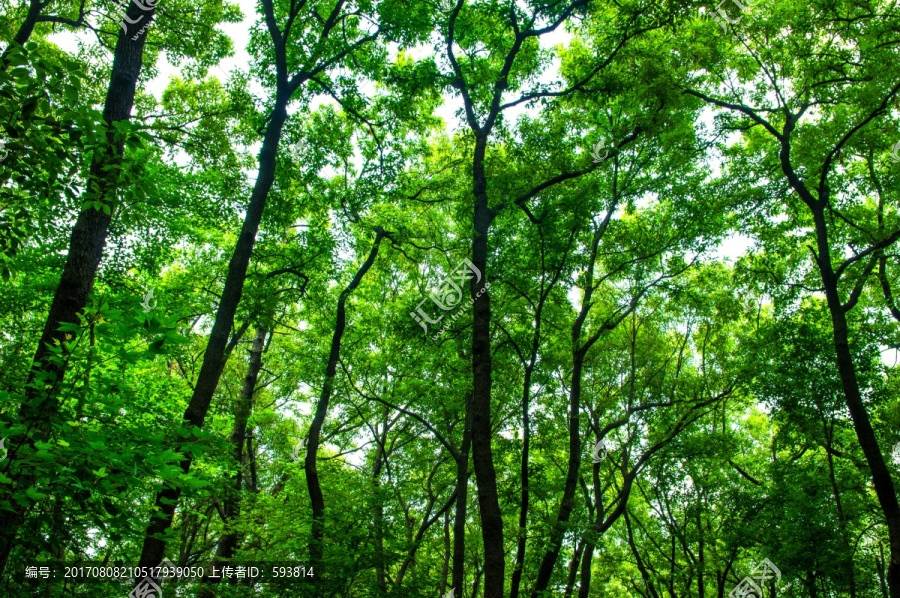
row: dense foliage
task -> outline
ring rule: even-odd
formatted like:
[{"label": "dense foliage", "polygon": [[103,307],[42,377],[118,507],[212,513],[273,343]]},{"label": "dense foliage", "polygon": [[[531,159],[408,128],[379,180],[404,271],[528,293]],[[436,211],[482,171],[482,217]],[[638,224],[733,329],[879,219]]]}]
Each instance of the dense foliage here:
[{"label": "dense foliage", "polygon": [[[624,0],[259,0],[255,2],[164,0],[14,0],[0,8],[0,351],[0,596],[420,597],[470,598],[761,596],[900,598],[900,383],[896,352],[900,349],[900,5],[894,0],[774,0],[766,3]],[[163,589],[147,594],[138,578],[94,584],[28,579],[25,569],[48,562],[208,568],[249,561],[293,563],[311,572],[296,584],[148,577]]]}]

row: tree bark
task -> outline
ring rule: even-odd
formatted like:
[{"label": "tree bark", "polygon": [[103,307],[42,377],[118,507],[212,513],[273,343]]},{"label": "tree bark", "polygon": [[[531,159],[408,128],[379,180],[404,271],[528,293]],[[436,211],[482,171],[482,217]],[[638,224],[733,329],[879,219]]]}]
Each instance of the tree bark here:
[{"label": "tree bark", "polygon": [[443,536],[444,534],[444,554],[439,592],[442,597],[446,591],[448,573],[450,573],[450,562],[452,557],[449,516],[449,509],[444,515]]},{"label": "tree bark", "polygon": [[[29,4],[29,8],[25,19],[19,27],[13,40],[14,43],[24,46],[26,42],[30,39],[43,7],[40,0],[30,0]],[[9,49],[8,47],[0,60],[5,66],[6,62],[6,56]]]},{"label": "tree bark", "polygon": [[526,366],[524,374],[522,405],[523,445],[520,469],[521,487],[517,548],[514,568],[511,580],[510,598],[518,598],[527,544],[527,526],[530,494],[529,489],[529,473],[528,469],[530,452],[530,389],[535,353],[532,353],[532,362]]},{"label": "tree bark", "polygon": [[[67,362],[65,351],[58,357],[49,348],[64,341],[66,333],[58,330],[61,324],[75,324],[91,293],[115,208],[114,195],[118,188],[118,174],[125,142],[115,138],[115,123],[130,120],[137,83],[141,68],[146,35],[132,41],[127,33],[119,33],[102,116],[106,127],[106,144],[94,156],[86,186],[85,199],[100,202],[109,209],[110,214],[92,207],[81,210],[71,234],[66,261],[50,307],[27,380],[25,401],[21,406],[19,414],[21,424],[30,430],[27,437],[20,436],[11,438],[7,476],[13,480],[2,499],[8,500],[12,494],[34,484],[34,472],[15,470],[12,466],[18,449],[24,444],[33,445],[35,439],[47,440],[59,406],[56,394],[65,374]],[[2,573],[27,509],[12,500],[14,510],[0,515],[0,573]],[[143,12],[132,4],[128,12],[129,18]],[[33,3],[28,14],[35,9]],[[152,19],[155,7],[149,14]]]},{"label": "tree bark", "polygon": [[[607,228],[617,201],[615,192],[614,199],[606,217],[594,233],[586,273],[584,293],[581,307],[571,330],[573,368],[569,396],[569,452],[565,485],[555,524],[551,532],[550,542],[541,562],[531,597],[537,598],[547,589],[561,549],[561,543],[568,526],[568,520],[574,507],[574,497],[579,475],[581,456],[580,423],[580,394],[583,363],[586,352],[599,337],[599,332],[582,344],[581,340],[584,323],[590,310],[594,285],[593,281],[595,264],[600,242]],[[589,541],[585,548],[583,558],[590,560],[592,556],[592,546]],[[598,512],[602,512],[602,505],[598,504]]]},{"label": "tree bark", "polygon": [[834,495],[839,525],[846,555],[847,577],[849,588],[850,598],[856,598],[855,571],[853,554],[853,550],[847,528],[847,521],[845,517],[840,494],[835,475],[834,461],[832,453],[833,429],[833,419],[830,431],[827,423],[823,421],[823,426],[826,439],[826,457],[829,468],[829,477]]},{"label": "tree bark", "polygon": [[492,432],[491,417],[491,397],[492,369],[490,331],[490,297],[485,287],[487,276],[488,233],[493,216],[489,207],[484,166],[487,137],[482,134],[477,136],[473,161],[474,229],[472,248],[472,263],[482,275],[479,281],[476,276],[471,278],[470,291],[473,302],[473,319],[472,354],[473,366],[472,431],[473,440],[472,445],[473,467],[478,487],[478,498],[484,554],[484,598],[502,598],[504,587],[505,556],[503,538],[503,522],[499,502],[491,445]]},{"label": "tree bark", "polygon": [[[555,524],[552,531],[549,545],[542,560],[531,598],[537,598],[547,589],[560,552],[564,535],[568,528],[568,522],[575,505],[575,492],[577,485],[581,458],[580,419],[580,399],[584,354],[578,347],[573,350],[573,369],[569,400],[569,450],[566,481]],[[592,547],[589,543],[585,550],[585,556],[589,558]]]}]

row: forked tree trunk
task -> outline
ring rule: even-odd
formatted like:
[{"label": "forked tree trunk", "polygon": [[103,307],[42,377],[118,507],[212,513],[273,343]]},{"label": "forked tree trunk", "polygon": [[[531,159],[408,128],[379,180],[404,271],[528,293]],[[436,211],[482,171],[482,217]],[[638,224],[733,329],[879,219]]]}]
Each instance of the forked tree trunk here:
[{"label": "forked tree trunk", "polygon": [[[554,527],[551,532],[551,539],[540,565],[532,597],[537,598],[548,586],[561,550],[563,537],[568,528],[568,522],[575,505],[575,493],[579,473],[581,456],[580,421],[580,399],[584,354],[579,347],[573,350],[573,370],[570,388],[569,423],[569,450],[566,480]],[[585,556],[589,557],[593,547],[589,544],[585,550]]]},{"label": "forked tree trunk", "polygon": [[511,580],[510,598],[518,598],[526,554],[528,534],[527,526],[530,502],[530,480],[529,471],[531,440],[530,423],[530,404],[532,377],[537,362],[541,341],[541,328],[543,308],[550,293],[561,275],[565,262],[564,258],[545,290],[543,283],[543,272],[540,294],[534,313],[534,330],[532,335],[528,361],[524,363],[524,370],[522,394],[522,414],[523,446],[520,466],[521,488],[517,547],[514,568]]},{"label": "forked tree trunk", "polygon": [[[247,271],[268,195],[275,180],[276,155],[284,124],[288,116],[286,107],[295,91],[319,73],[334,66],[337,61],[346,57],[351,51],[375,40],[380,35],[380,30],[357,40],[350,47],[327,56],[317,55],[314,61],[290,77],[287,70],[286,50],[289,34],[278,29],[273,0],[261,0],[261,5],[266,16],[266,26],[272,39],[275,58],[276,92],[273,107],[268,119],[259,156],[259,168],[240,234],[230,261],[225,283],[192,398],[185,412],[183,426],[189,430],[202,427],[225,364],[228,335],[233,326],[235,313],[241,298]],[[140,566],[153,567],[162,561],[165,545],[162,536],[171,526],[177,502],[180,496],[180,488],[166,488],[157,493],[152,521],[146,531]],[[341,21],[344,4],[343,0],[336,4],[326,20],[319,19],[322,28],[315,44],[325,42]],[[194,454],[189,450],[198,440],[192,435],[179,443],[177,450],[185,456],[181,464],[183,472],[188,474]],[[288,23],[292,23],[305,6],[303,2],[290,7]]]},{"label": "forked tree trunk", "polygon": [[[24,46],[30,39],[35,27],[38,22],[50,22],[68,25],[72,27],[80,27],[84,25],[85,11],[85,5],[83,0],[79,9],[79,16],[77,20],[72,20],[65,17],[41,15],[42,11],[49,4],[49,0],[29,0],[29,7],[25,18],[19,27],[12,41],[17,45]],[[0,57],[0,69],[5,69],[8,65],[8,58],[13,44],[9,44]]]}]

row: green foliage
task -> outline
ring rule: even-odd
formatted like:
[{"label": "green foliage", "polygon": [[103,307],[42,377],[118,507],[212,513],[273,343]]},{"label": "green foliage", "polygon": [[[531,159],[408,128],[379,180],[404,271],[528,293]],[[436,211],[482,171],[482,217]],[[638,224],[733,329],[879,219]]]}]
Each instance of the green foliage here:
[{"label": "green foliage", "polygon": [[[766,595],[885,597],[891,543],[871,464],[848,408],[846,371],[839,369],[835,291],[846,328],[854,376],[891,484],[900,483],[890,453],[900,439],[896,244],[900,223],[898,8],[889,2],[758,2],[725,31],[688,2],[309,1],[263,0],[254,6],[165,0],[149,29],[133,116],[106,129],[103,112],[116,26],[88,1],[87,28],[58,19],[39,19],[26,45],[10,44],[0,58],[0,130],[7,154],[0,164],[0,429],[9,457],[0,461],[0,512],[25,511],[5,573],[42,560],[138,562],[160,490],[180,489],[165,555],[181,566],[208,565],[225,537],[235,536],[237,560],[308,562],[314,529],[307,448],[302,449],[325,389],[332,390],[314,461],[325,504],[323,551],[312,582],[301,584],[211,584],[214,596],[424,597],[451,590],[454,535],[464,530],[461,598],[483,593],[485,560],[479,489],[467,445],[473,387],[473,300],[463,278],[445,282],[473,253],[475,173],[483,171],[490,214],[486,268],[490,309],[492,467],[496,471],[508,589],[523,538],[520,597],[529,594],[557,532],[562,538],[546,595],[633,596],[723,596],[767,557],[783,574]],[[77,322],[50,323],[64,335],[42,370],[31,363],[83,208],[112,216],[96,280]],[[186,422],[236,244],[250,235],[255,243],[235,315],[212,404],[197,426]],[[120,596],[124,585],[40,585],[7,575],[0,596]],[[124,152],[101,176],[115,192],[100,197],[90,165],[113,145]],[[248,354],[255,329],[268,330],[257,380],[249,376]],[[0,30],[10,40],[27,16],[21,6],[1,7]],[[577,463],[571,517],[558,519],[572,459]],[[347,294],[380,229],[387,232],[371,268]],[[250,205],[264,206],[257,235],[240,228]],[[222,80],[221,64],[236,51],[249,60]],[[179,583],[173,595],[210,598],[198,584]],[[265,132],[281,104],[289,116],[271,140]],[[468,506],[456,528],[458,491],[466,489]],[[339,299],[347,319],[336,345]],[[44,17],[72,9],[50,2]],[[339,349],[333,381],[325,366]],[[518,523],[527,493],[526,526]],[[593,454],[602,438],[609,454]]]}]

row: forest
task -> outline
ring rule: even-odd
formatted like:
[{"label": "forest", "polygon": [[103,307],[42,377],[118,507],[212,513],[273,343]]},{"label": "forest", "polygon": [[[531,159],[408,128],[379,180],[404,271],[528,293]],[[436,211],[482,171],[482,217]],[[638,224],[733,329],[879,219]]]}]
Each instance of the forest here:
[{"label": "forest", "polygon": [[0,597],[91,598],[632,598],[900,598],[900,1],[891,0],[2,0],[0,21]]}]

